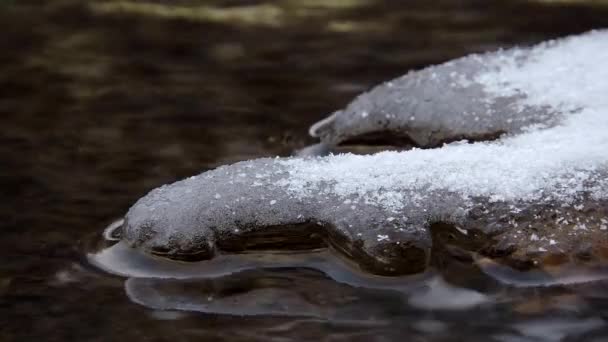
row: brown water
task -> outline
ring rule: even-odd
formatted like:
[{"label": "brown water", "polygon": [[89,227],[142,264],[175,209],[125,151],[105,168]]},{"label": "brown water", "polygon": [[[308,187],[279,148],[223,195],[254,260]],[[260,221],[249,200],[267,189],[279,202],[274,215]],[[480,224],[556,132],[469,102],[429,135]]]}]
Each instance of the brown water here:
[{"label": "brown water", "polygon": [[[372,85],[410,70],[473,52],[518,44],[525,44],[608,25],[608,5],[600,1],[542,2],[473,0],[449,1],[194,1],[82,1],[0,0],[0,253],[0,341],[46,340],[51,341],[164,340],[289,341],[403,341],[603,341],[608,339],[608,283],[520,289],[499,284],[466,261],[442,260],[426,279],[408,279],[395,289],[348,281],[349,273],[336,273],[331,258],[324,257],[327,272],[305,267],[256,268],[212,278],[171,280],[153,278],[128,280],[93,267],[86,257],[108,223],[122,216],[133,202],[154,187],[233,161],[272,155],[289,155],[293,150],[313,142],[306,135],[308,126]],[[456,296],[465,303],[451,303]]]}]

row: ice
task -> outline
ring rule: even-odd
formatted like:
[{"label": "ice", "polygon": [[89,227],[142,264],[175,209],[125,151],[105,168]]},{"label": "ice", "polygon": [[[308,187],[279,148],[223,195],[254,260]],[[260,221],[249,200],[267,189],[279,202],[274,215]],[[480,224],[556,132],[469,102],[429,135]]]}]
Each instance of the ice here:
[{"label": "ice", "polygon": [[122,241],[109,248],[87,255],[88,260],[97,267],[105,271],[118,276],[134,278],[175,279],[179,280],[196,279],[206,279],[211,280],[258,269],[276,269],[301,268],[316,269],[334,281],[352,286],[379,289],[385,289],[407,293],[422,286],[435,276],[432,272],[404,277],[374,277],[358,272],[354,272],[349,263],[327,251],[314,251],[298,253],[269,253],[224,254],[204,263],[176,263],[169,260],[161,259],[150,256],[128,247]]}]

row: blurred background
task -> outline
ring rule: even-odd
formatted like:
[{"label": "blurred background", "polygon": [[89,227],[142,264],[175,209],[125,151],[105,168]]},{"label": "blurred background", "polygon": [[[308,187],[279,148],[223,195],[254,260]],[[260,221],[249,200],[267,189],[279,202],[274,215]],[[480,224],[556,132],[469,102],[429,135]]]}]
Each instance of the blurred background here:
[{"label": "blurred background", "polygon": [[382,331],[367,335],[358,328],[336,328],[322,322],[273,334],[254,331],[289,320],[214,316],[168,316],[131,303],[124,294],[121,280],[87,268],[83,250],[84,242],[113,220],[121,217],[133,202],[157,186],[228,163],[264,156],[286,155],[314,141],[306,135],[309,125],[348,103],[354,96],[378,83],[417,69],[471,53],[535,42],[608,26],[608,1],[544,0],[529,1],[465,0],[286,0],[282,1],[230,0],[94,0],[88,1],[0,0],[0,267],[0,341],[45,340],[49,341],[168,340],[179,341],[213,337],[220,340],[283,339],[329,339],[337,330],[349,340],[384,336]]}]

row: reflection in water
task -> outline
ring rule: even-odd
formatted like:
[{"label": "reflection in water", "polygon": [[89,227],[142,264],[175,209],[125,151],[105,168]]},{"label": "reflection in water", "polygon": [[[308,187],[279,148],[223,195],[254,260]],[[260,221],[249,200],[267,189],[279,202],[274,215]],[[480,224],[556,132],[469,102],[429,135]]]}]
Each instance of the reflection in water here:
[{"label": "reflection in water", "polygon": [[[153,310],[153,316],[163,320],[184,320],[188,312],[243,317],[290,318],[291,322],[271,328],[272,333],[290,331],[297,325],[323,322],[336,326],[348,326],[363,331],[379,329],[385,332],[396,330],[415,336],[419,335],[449,338],[452,329],[470,329],[469,336],[490,333],[494,340],[507,342],[528,341],[550,342],[590,335],[607,328],[605,321],[594,313],[587,300],[605,284],[596,278],[547,278],[520,272],[483,259],[469,265],[462,273],[477,281],[467,286],[450,284],[445,277],[450,275],[437,268],[421,275],[396,278],[374,276],[361,273],[328,250],[318,250],[295,252],[264,252],[221,255],[211,260],[190,263],[174,261],[144,254],[127,246],[122,242],[115,242],[116,223],[109,226],[101,238],[97,237],[86,252],[90,263],[103,270],[124,278],[125,293],[131,301]],[[497,281],[497,285],[481,290],[474,288],[482,277],[485,284]],[[70,280],[75,277],[64,271],[59,277]],[[577,287],[568,285],[580,280],[585,283]],[[541,293],[535,292],[539,285],[548,289]],[[471,323],[470,317],[485,317]]]},{"label": "reflection in water", "polygon": [[[366,291],[331,281],[319,273],[308,270],[264,270],[247,272],[211,280],[204,279],[192,280],[175,280],[143,278],[130,278],[125,282],[126,293],[133,302],[155,309],[192,311],[216,314],[243,316],[291,316],[316,318],[331,321],[365,321],[365,324],[378,323],[388,319],[391,313],[399,308],[401,300],[398,294]],[[381,307],[378,303],[389,304]],[[365,306],[369,310],[361,310]]]},{"label": "reflection in water", "polygon": [[555,266],[546,266],[542,268],[536,268],[525,271],[520,271],[498,263],[487,258],[478,258],[476,263],[484,273],[505,284],[520,287],[540,287],[566,285],[594,282],[608,279],[608,265],[602,264],[593,267],[588,265],[566,264]]},{"label": "reflection in water", "polygon": [[[515,324],[514,327],[520,334],[534,341],[548,341],[546,342],[560,341],[567,336],[578,336],[595,329],[599,328],[605,324],[604,320],[597,318],[589,318],[577,320],[571,319],[548,318],[528,321],[529,322]],[[506,341],[521,341],[521,338],[516,338]]]}]

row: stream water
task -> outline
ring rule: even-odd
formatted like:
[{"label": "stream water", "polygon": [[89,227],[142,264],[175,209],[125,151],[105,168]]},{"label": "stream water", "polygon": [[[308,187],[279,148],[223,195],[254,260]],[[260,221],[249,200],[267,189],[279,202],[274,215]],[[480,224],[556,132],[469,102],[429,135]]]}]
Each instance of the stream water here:
[{"label": "stream water", "polygon": [[[371,86],[411,70],[474,52],[535,42],[608,25],[608,3],[601,1],[495,1],[491,0],[387,1],[364,0],[296,1],[216,0],[84,1],[0,0],[0,309],[0,341],[98,341],[121,340],[144,341],[308,341],[604,341],[608,339],[608,282],[598,281],[570,285],[542,283],[531,286],[509,285],[467,260],[441,259],[425,274],[405,278],[381,279],[360,274],[327,251],[227,256],[206,264],[168,263],[137,254],[103,238],[104,227],[122,216],[133,202],[157,186],[231,162],[265,156],[286,155],[315,141],[306,136],[309,126]],[[112,272],[115,262],[101,253],[108,250],[127,254],[130,263],[118,265],[125,272]]]}]

